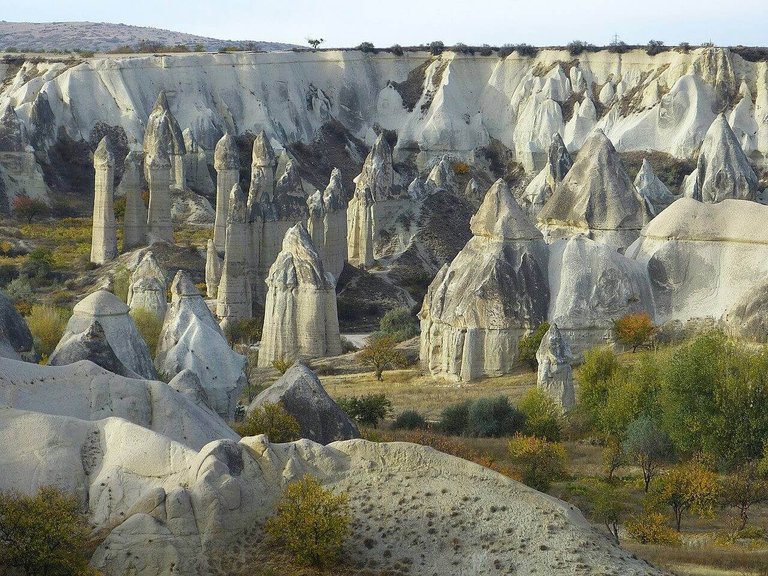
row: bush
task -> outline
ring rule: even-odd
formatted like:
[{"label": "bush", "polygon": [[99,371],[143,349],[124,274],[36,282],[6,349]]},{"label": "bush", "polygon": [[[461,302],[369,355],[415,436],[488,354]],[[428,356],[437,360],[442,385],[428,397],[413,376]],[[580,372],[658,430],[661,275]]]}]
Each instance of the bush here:
[{"label": "bush", "polygon": [[64,333],[67,323],[67,318],[61,309],[46,305],[33,305],[30,313],[26,320],[33,337],[34,346],[37,353],[46,358],[52,353]]},{"label": "bush", "polygon": [[626,346],[631,346],[633,353],[641,346],[647,342],[655,333],[657,329],[649,315],[646,313],[638,313],[634,314],[628,314],[613,322],[614,333],[618,342]]},{"label": "bush", "polygon": [[261,434],[265,434],[271,442],[278,443],[291,442],[300,439],[300,427],[298,421],[289,413],[285,409],[282,403],[265,404],[255,409],[244,422],[234,424],[234,430],[241,436],[253,436]]},{"label": "bush", "polygon": [[0,267],[0,285],[6,285],[19,277],[19,271],[17,266],[12,264],[2,264]]},{"label": "bush", "polygon": [[29,253],[26,260],[19,269],[20,275],[25,276],[28,278],[32,286],[45,286],[49,284],[52,278],[53,260],[53,254],[48,250],[38,248]]},{"label": "bush", "polygon": [[130,314],[140,335],[141,335],[148,347],[151,357],[155,356],[159,339],[163,324],[163,320],[159,319],[155,314],[150,311],[143,308],[132,309]]},{"label": "bush", "polygon": [[609,52],[621,54],[626,53],[629,49],[628,45],[624,42],[619,40],[620,41],[615,41],[610,44],[608,48]]},{"label": "bush", "polygon": [[407,366],[407,360],[404,354],[395,348],[396,340],[391,336],[379,336],[371,339],[357,355],[358,360],[364,364],[373,368],[377,381],[383,381],[383,372],[388,369],[403,367]]},{"label": "bush", "polygon": [[598,423],[602,409],[606,402],[608,395],[610,382],[619,371],[619,364],[614,353],[608,348],[603,347],[591,349],[585,353],[583,363],[576,373],[576,378],[579,384],[578,406],[594,424]]},{"label": "bush", "polygon": [[686,42],[681,42],[678,46],[678,50],[683,53],[688,54],[691,48],[691,47],[690,43]]},{"label": "bush", "polygon": [[357,46],[356,49],[364,53],[375,53],[375,49],[374,45],[370,42],[363,42]]},{"label": "bush", "polygon": [[396,44],[391,47],[390,47],[389,51],[393,54],[397,56],[402,56],[404,53],[403,47],[398,44]]},{"label": "bush", "polygon": [[515,46],[515,51],[522,57],[534,57],[537,55],[538,49],[531,45],[524,43]]},{"label": "bush", "polygon": [[533,370],[537,370],[538,366],[536,355],[542,339],[550,327],[549,323],[543,321],[531,334],[521,337],[518,343],[518,353],[517,357],[519,361],[527,365]]},{"label": "bush", "polygon": [[242,319],[228,323],[225,331],[225,335],[230,345],[241,344],[252,344],[261,340],[263,324],[263,318],[249,318]]},{"label": "bush", "polygon": [[113,294],[126,303],[130,284],[130,273],[128,269],[122,266],[120,266],[114,271],[112,276],[113,286]]},{"label": "bush", "polygon": [[437,428],[446,434],[457,436],[463,435],[467,429],[469,409],[472,401],[466,401],[461,403],[450,405],[442,410],[440,420]]},{"label": "bush", "polygon": [[470,173],[470,166],[466,162],[458,161],[453,163],[452,167],[455,174],[460,175],[464,175]]},{"label": "bush", "polygon": [[627,521],[625,526],[628,534],[637,541],[642,544],[677,546],[681,544],[680,535],[675,531],[666,525],[664,515],[656,511],[651,511],[638,516],[634,516]]},{"label": "bush", "polygon": [[405,307],[399,307],[388,311],[380,321],[380,332],[384,335],[392,337],[397,343],[415,337],[419,332],[419,327],[409,309]]},{"label": "bush", "polygon": [[553,443],[541,438],[529,436],[523,436],[518,434],[509,441],[508,448],[514,464],[520,468],[523,482],[528,485],[540,491],[547,491],[552,481],[564,478],[566,474],[566,450],[560,443]]},{"label": "bush", "polygon": [[493,398],[479,398],[470,405],[467,417],[466,435],[473,437],[498,437],[509,436],[521,430],[524,424],[524,417],[521,412],[511,405],[508,398],[504,396]]},{"label": "bush", "polygon": [[570,55],[575,56],[582,54],[584,52],[589,50],[592,46],[590,43],[578,40],[573,40],[575,41],[570,42],[566,47]]},{"label": "bush", "polygon": [[432,55],[435,56],[442,54],[445,48],[445,44],[441,41],[433,41],[429,44],[429,48]]},{"label": "bush", "polygon": [[26,221],[27,223],[31,223],[34,219],[45,216],[48,212],[48,207],[46,203],[40,200],[32,199],[25,195],[15,197],[12,203],[12,210],[16,218]]},{"label": "bush", "polygon": [[349,417],[366,426],[377,427],[380,420],[385,418],[392,413],[392,402],[383,394],[370,394],[362,396],[343,397],[337,400],[337,403]]},{"label": "bush", "polygon": [[33,293],[31,285],[28,278],[25,276],[20,276],[10,282],[6,287],[5,291],[9,298],[14,301],[30,301],[33,297]]},{"label": "bush", "polygon": [[561,440],[562,424],[562,410],[547,393],[538,388],[531,388],[523,397],[518,404],[518,408],[523,415],[525,423],[523,429],[525,435],[538,437],[553,441]]},{"label": "bush", "polygon": [[413,430],[426,428],[426,420],[417,410],[406,410],[397,416],[392,426],[393,428],[398,429]]},{"label": "bush", "polygon": [[493,49],[490,45],[486,44],[483,44],[479,52],[481,56],[486,56],[484,57],[491,56],[493,53]]},{"label": "bush", "polygon": [[662,41],[656,40],[649,40],[646,51],[648,55],[653,56],[662,52],[665,51],[664,44]]},{"label": "bush", "polygon": [[42,487],[36,496],[24,496],[12,493],[0,493],[0,572],[6,573],[2,568],[9,568],[13,574],[23,574],[27,576],[38,576],[44,574],[90,575],[96,573],[88,567],[89,529],[86,516],[80,513],[80,506],[77,498],[65,494],[53,487]]},{"label": "bush", "polygon": [[466,55],[475,55],[475,49],[463,43],[457,43],[452,48],[454,52],[460,53]]},{"label": "bush", "polygon": [[127,201],[126,197],[122,196],[124,197],[115,198],[113,202],[113,210],[116,221],[121,222],[124,220],[125,213]]},{"label": "bush", "polygon": [[281,374],[285,374],[286,371],[293,365],[293,361],[281,358],[272,361],[272,366]]},{"label": "bush", "polygon": [[288,485],[278,505],[276,514],[267,521],[265,529],[270,540],[276,545],[284,548],[299,563],[320,568],[331,566],[341,557],[344,542],[350,531],[351,516],[349,512],[348,499],[346,495],[334,495],[331,491],[323,489],[318,480],[308,474],[300,480]]},{"label": "bush", "polygon": [[514,52],[515,47],[513,45],[509,44],[504,44],[499,48],[498,53],[499,57],[504,58],[508,57],[510,55]]}]

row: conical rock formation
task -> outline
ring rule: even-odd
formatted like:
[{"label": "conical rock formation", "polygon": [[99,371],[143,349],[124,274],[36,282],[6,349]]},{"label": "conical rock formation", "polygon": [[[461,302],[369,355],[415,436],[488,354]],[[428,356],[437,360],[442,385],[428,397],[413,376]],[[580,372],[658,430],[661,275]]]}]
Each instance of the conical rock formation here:
[{"label": "conical rock formation", "polygon": [[571,364],[572,360],[570,348],[567,339],[563,336],[554,322],[542,339],[536,354],[538,364],[537,381],[537,386],[551,396],[564,411],[568,411],[575,406],[575,392]]},{"label": "conical rock formation", "polygon": [[229,213],[229,199],[233,187],[239,183],[239,174],[240,162],[235,137],[227,132],[219,141],[216,146],[214,156],[214,167],[217,173],[216,198],[216,212],[214,232],[214,243],[218,252],[223,253],[226,241],[227,218]]},{"label": "conical rock formation", "polygon": [[643,159],[642,166],[635,179],[634,183],[639,193],[643,198],[652,216],[657,215],[674,201],[675,197],[666,186],[654,173],[650,164],[647,159]]},{"label": "conical rock formation", "polygon": [[449,266],[444,266],[430,285],[421,310],[421,361],[432,374],[445,374],[467,381],[486,375],[499,375],[508,372],[515,362],[518,339],[546,319],[549,297],[547,274],[548,249],[541,234],[529,221],[516,202],[504,181],[499,179],[488,191],[480,208],[470,221],[473,236]]},{"label": "conical rock formation", "polygon": [[229,213],[227,218],[226,245],[224,260],[217,295],[217,313],[224,329],[231,322],[252,317],[252,296],[247,267],[247,257],[249,234],[249,228],[247,220],[247,198],[238,183],[231,190],[229,201]]}]

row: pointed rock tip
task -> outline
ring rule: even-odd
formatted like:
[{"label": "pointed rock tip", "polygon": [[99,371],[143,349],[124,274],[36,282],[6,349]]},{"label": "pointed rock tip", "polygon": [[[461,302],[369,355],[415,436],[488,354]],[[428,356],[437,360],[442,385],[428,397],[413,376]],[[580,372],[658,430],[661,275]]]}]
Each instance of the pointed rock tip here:
[{"label": "pointed rock tip", "polygon": [[274,165],[276,162],[276,156],[272,147],[270,141],[263,129],[262,129],[256,136],[253,142],[252,155],[252,165],[262,167]]},{"label": "pointed rock tip", "polygon": [[183,297],[201,296],[200,292],[195,285],[190,276],[185,270],[178,270],[171,285],[171,290],[172,296]]},{"label": "pointed rock tip", "polygon": [[105,164],[114,166],[115,160],[115,156],[110,142],[107,136],[104,136],[99,143],[94,153],[94,163],[102,165]]},{"label": "pointed rock tip", "polygon": [[231,133],[227,133],[216,143],[214,154],[214,166],[216,170],[236,169],[240,169],[240,160],[235,137]]},{"label": "pointed rock tip", "polygon": [[508,240],[535,240],[542,239],[542,234],[528,219],[522,211],[512,195],[505,181],[499,178],[488,190],[478,212],[471,218],[470,225],[473,235],[497,238]]}]

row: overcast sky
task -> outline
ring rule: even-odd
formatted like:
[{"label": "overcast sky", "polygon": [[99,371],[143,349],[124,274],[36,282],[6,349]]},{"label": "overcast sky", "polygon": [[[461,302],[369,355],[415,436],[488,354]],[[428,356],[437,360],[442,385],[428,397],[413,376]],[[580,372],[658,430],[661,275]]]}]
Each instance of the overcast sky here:
[{"label": "overcast sky", "polygon": [[307,37],[323,37],[327,47],[351,47],[367,40],[381,47],[427,43],[439,39],[448,44],[456,43],[497,45],[524,42],[537,45],[560,45],[578,39],[601,45],[609,43],[615,33],[628,44],[644,44],[650,39],[663,40],[666,44],[714,42],[719,45],[768,45],[768,0],[572,0],[378,0],[228,0],[43,0],[34,1],[0,0],[0,19],[11,21],[47,22],[56,21],[101,21],[155,27],[225,39],[280,41],[305,45]]}]

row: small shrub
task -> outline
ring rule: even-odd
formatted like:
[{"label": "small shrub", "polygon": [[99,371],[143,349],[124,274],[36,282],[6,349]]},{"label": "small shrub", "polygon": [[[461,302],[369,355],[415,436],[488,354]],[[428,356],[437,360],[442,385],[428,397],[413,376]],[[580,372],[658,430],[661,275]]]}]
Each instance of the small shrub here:
[{"label": "small shrub", "polygon": [[370,394],[361,396],[343,397],[337,400],[337,403],[349,417],[366,426],[377,427],[380,420],[384,419],[392,413],[392,402],[383,394]]},{"label": "small shrub", "polygon": [[493,398],[479,398],[470,405],[467,417],[466,435],[473,437],[501,437],[511,435],[521,430],[524,424],[524,417],[521,412],[511,405],[508,398],[504,396]]},{"label": "small shrub", "polygon": [[67,323],[67,319],[62,310],[46,305],[33,305],[29,315],[26,320],[33,337],[34,344],[36,352],[45,357],[50,356],[64,333]]},{"label": "small shrub", "polygon": [[404,307],[399,307],[388,311],[382,318],[380,322],[380,332],[384,335],[389,336],[397,342],[401,342],[418,335],[419,331],[418,324],[408,308]]},{"label": "small shrub", "polygon": [[513,53],[515,48],[513,45],[509,44],[505,44],[499,48],[498,52],[498,56],[502,58],[505,58],[509,56]]},{"label": "small shrub", "polygon": [[272,366],[281,374],[285,374],[286,371],[293,365],[293,361],[282,358],[272,361]]},{"label": "small shrub", "polygon": [[678,50],[681,52],[686,54],[690,52],[691,47],[690,43],[686,42],[681,42],[678,46]]},{"label": "small shrub", "polygon": [[27,276],[20,276],[8,283],[5,291],[9,298],[15,301],[25,300],[28,301],[32,300],[33,296],[32,288]]},{"label": "small shrub", "polygon": [[364,53],[375,53],[375,49],[374,45],[370,42],[363,42],[357,46],[356,49]]},{"label": "small shrub", "polygon": [[454,52],[460,53],[466,55],[474,55],[475,49],[463,43],[457,43],[452,48]]},{"label": "small shrub", "polygon": [[650,511],[642,514],[638,516],[634,516],[627,521],[625,526],[628,534],[637,541],[642,544],[677,546],[681,544],[680,534],[666,525],[664,514],[656,511]]},{"label": "small shrub", "polygon": [[422,429],[426,427],[426,420],[417,410],[406,410],[397,416],[393,424],[393,428],[409,430]]},{"label": "small shrub", "polygon": [[430,42],[429,47],[430,52],[433,56],[437,56],[443,53],[445,46],[443,42],[438,40],[439,41],[434,41]]},{"label": "small shrub", "polygon": [[452,167],[455,174],[460,175],[464,175],[470,173],[470,166],[466,162],[458,161],[453,163]]},{"label": "small shrub", "polygon": [[521,337],[518,343],[518,353],[517,357],[520,362],[525,364],[533,370],[537,370],[538,366],[536,355],[542,339],[550,327],[549,323],[543,321],[531,334]]},{"label": "small shrub", "polygon": [[531,45],[524,43],[515,46],[515,51],[522,57],[534,57],[537,55],[538,49]]},{"label": "small shrub", "polygon": [[567,49],[570,55],[575,56],[582,54],[584,52],[589,50],[592,46],[590,43],[578,40],[574,40],[567,45]]},{"label": "small shrub", "polygon": [[273,404],[266,404],[254,410],[244,422],[234,424],[234,430],[242,437],[265,434],[271,442],[278,443],[291,442],[300,439],[300,427],[298,422],[284,407],[281,402]]},{"label": "small shrub", "polygon": [[518,404],[518,408],[523,415],[525,423],[523,429],[525,435],[540,437],[552,441],[557,441],[561,440],[562,424],[562,410],[547,393],[538,388],[531,388],[523,397]]},{"label": "small shrub", "polygon": [[229,323],[225,331],[225,335],[230,345],[241,344],[253,344],[261,340],[263,324],[263,318],[252,318],[242,319]]},{"label": "small shrub", "polygon": [[48,207],[46,203],[40,200],[32,199],[25,195],[19,195],[12,202],[12,209],[13,213],[17,218],[25,221],[29,224],[35,219],[45,216],[48,212]]},{"label": "small shrub", "polygon": [[566,476],[566,450],[560,443],[553,443],[544,439],[528,436],[516,435],[510,441],[508,447],[513,461],[521,470],[522,479],[524,483],[540,491],[546,491],[552,482]]},{"label": "small shrub", "polygon": [[345,354],[359,351],[356,345],[348,339],[342,336],[341,341],[342,352]]},{"label": "small shrub", "polygon": [[493,49],[490,45],[486,44],[483,44],[479,51],[480,55],[485,57],[490,56],[493,54]]},{"label": "small shrub", "polygon": [[132,309],[130,314],[134,322],[139,333],[142,337],[147,345],[151,356],[155,356],[159,339],[163,324],[163,321],[150,311],[143,308]]},{"label": "small shrub", "polygon": [[377,381],[383,381],[383,372],[388,369],[403,367],[407,365],[407,360],[404,354],[395,348],[396,340],[391,336],[380,336],[375,338],[371,338],[364,348],[357,355],[358,359],[364,364],[373,368]]},{"label": "small shrub", "polygon": [[320,568],[331,566],[341,557],[344,542],[350,531],[351,516],[349,512],[348,499],[346,495],[334,495],[331,491],[323,489],[317,478],[307,475],[300,480],[292,483],[287,486],[274,516],[267,521],[265,529],[270,540],[276,545],[284,548],[299,563]]},{"label": "small shrub", "polygon": [[390,47],[389,51],[393,54],[397,56],[402,56],[404,53],[403,47],[398,44],[396,44],[391,47]]},{"label": "small shrub", "polygon": [[656,40],[649,40],[646,51],[648,55],[653,56],[665,51],[664,44],[662,41]]},{"label": "small shrub", "polygon": [[11,493],[0,493],[0,572],[4,567],[10,569],[10,573],[31,576],[46,574],[69,574],[83,576],[96,574],[89,566],[89,528],[86,516],[80,512],[80,505],[76,497],[67,495],[53,487],[42,487],[36,496],[27,496]]},{"label": "small shrub", "polygon": [[27,316],[31,313],[33,304],[29,301],[24,299],[19,299],[13,304],[19,314],[23,316]]},{"label": "small shrub", "polygon": [[446,434],[457,436],[463,435],[467,429],[469,409],[472,401],[466,401],[461,403],[451,405],[446,407],[442,410],[440,420],[437,428]]},{"label": "small shrub", "polygon": [[124,302],[127,302],[128,292],[130,284],[130,273],[128,269],[122,266],[120,266],[114,271],[112,276],[113,286],[113,291],[114,295]]}]

